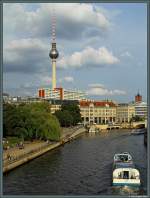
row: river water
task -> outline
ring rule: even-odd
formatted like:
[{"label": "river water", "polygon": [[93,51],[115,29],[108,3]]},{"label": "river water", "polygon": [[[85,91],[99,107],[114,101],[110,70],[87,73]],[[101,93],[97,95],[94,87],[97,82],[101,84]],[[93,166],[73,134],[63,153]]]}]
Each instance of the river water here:
[{"label": "river water", "polygon": [[[5,195],[9,194],[10,195],[127,195],[146,195],[147,191],[147,151],[143,141],[144,135],[130,135],[130,130],[110,130],[112,131],[91,135],[86,133],[77,139],[43,155],[23,165],[4,175],[3,180],[3,190]],[[132,189],[112,187],[111,185],[112,175],[112,163],[114,154],[120,152],[125,152],[125,151],[131,154],[135,163],[141,174],[141,181],[142,183],[140,189]]]}]

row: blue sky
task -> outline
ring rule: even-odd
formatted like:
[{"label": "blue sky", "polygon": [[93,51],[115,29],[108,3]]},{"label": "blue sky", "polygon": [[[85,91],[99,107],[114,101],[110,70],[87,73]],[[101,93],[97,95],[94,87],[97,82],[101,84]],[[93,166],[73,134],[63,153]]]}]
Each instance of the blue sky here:
[{"label": "blue sky", "polygon": [[4,91],[14,95],[36,95],[39,87],[51,87],[51,63],[48,54],[49,54],[51,38],[50,32],[51,26],[51,19],[52,7],[55,7],[56,17],[56,30],[57,48],[59,52],[59,57],[57,61],[57,87],[62,86],[70,89],[74,88],[83,90],[88,93],[88,97],[101,100],[108,98],[120,102],[128,102],[133,100],[138,89],[143,96],[144,101],[147,97],[147,5],[143,3],[117,3],[73,4],[18,4],[12,3],[4,5],[4,24],[4,60],[3,73],[4,84],[3,82]]}]

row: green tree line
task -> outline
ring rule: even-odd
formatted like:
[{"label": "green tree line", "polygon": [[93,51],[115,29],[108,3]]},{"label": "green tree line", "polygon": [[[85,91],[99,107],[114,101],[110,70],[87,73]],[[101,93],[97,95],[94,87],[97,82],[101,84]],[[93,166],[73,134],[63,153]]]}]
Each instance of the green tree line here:
[{"label": "green tree line", "polygon": [[43,102],[39,103],[21,104],[20,105],[4,104],[3,109],[3,135],[4,137],[9,136],[15,136],[19,138],[21,137],[22,139],[27,140],[37,139],[50,140],[56,140],[56,141],[60,139],[60,131],[61,131],[59,122],[57,118],[53,115],[50,112],[50,107],[48,102]]},{"label": "green tree line", "polygon": [[78,124],[78,123],[82,121],[81,118],[80,110],[78,105],[73,103],[68,103],[70,104],[62,104],[61,109],[61,110],[56,111],[54,115],[58,118],[59,121],[61,126],[64,127],[74,126]]}]

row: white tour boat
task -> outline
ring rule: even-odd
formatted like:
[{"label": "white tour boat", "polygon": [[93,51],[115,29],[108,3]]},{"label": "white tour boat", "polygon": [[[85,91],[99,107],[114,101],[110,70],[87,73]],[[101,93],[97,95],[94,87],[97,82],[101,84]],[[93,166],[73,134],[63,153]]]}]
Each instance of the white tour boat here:
[{"label": "white tour boat", "polygon": [[129,153],[125,152],[126,153],[116,154],[115,153],[114,160],[113,169],[112,182],[113,186],[140,186],[140,174],[138,170],[136,169],[135,168],[131,155]]}]

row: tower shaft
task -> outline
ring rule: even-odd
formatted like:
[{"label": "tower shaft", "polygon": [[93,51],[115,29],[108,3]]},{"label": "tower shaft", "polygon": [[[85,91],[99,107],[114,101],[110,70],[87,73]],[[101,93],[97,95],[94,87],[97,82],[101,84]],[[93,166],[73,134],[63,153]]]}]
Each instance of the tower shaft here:
[{"label": "tower shaft", "polygon": [[52,89],[54,90],[56,87],[56,59],[52,59]]}]

